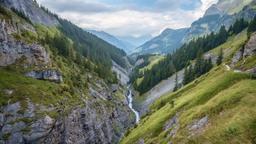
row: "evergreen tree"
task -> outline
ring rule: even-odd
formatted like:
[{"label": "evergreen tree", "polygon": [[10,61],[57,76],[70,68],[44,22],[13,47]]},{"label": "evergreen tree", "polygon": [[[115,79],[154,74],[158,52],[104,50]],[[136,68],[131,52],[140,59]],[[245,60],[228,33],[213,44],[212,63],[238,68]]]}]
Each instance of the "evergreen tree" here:
[{"label": "evergreen tree", "polygon": [[256,31],[256,15],[254,18],[250,23],[248,27],[248,37],[251,33]]},{"label": "evergreen tree", "polygon": [[178,76],[177,71],[175,74],[175,86],[173,91],[175,92],[176,91],[179,89]]},{"label": "evergreen tree", "polygon": [[186,85],[188,83],[189,79],[188,67],[186,67],[184,71],[183,85]]},{"label": "evergreen tree", "polygon": [[218,39],[216,40],[219,40],[215,43],[219,43],[218,44],[226,42],[226,40],[227,40],[229,35],[225,27],[226,26],[222,26],[218,35]]},{"label": "evergreen tree", "polygon": [[223,49],[221,48],[217,59],[216,64],[219,65],[222,63],[223,57]]},{"label": "evergreen tree", "polygon": [[[141,89],[135,89],[142,93],[148,90],[149,90],[162,80],[167,78],[171,76],[176,73],[170,68],[175,67],[177,71],[181,70],[186,67],[184,74],[184,79],[183,84],[186,84],[192,81],[196,78],[207,72],[212,68],[212,64],[211,60],[205,60],[201,57],[197,56],[199,55],[202,56],[202,54],[226,42],[229,36],[242,31],[247,27],[248,23],[243,19],[236,21],[234,25],[229,28],[228,32],[224,26],[221,27],[218,33],[212,33],[207,36],[200,37],[196,39],[196,38],[185,44],[180,48],[175,51],[174,53],[170,54],[163,60],[157,64],[153,66],[151,70],[145,71],[144,78],[140,84],[138,85]],[[187,67],[187,63],[196,59],[195,66]],[[139,77],[135,75],[133,79],[135,80]],[[144,85],[143,88],[143,92],[142,91],[142,86],[139,85]],[[221,60],[224,59],[220,57]]]},{"label": "evergreen tree", "polygon": [[243,19],[236,20],[236,21],[232,26],[230,29],[232,35],[233,34],[237,34],[244,30],[247,26],[248,28],[248,22],[246,21],[242,18]]}]

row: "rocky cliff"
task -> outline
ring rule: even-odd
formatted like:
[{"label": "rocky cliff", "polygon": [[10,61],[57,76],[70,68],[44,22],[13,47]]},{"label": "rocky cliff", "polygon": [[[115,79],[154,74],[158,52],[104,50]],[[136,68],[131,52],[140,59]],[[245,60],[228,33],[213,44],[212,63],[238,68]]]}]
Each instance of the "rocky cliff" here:
[{"label": "rocky cliff", "polygon": [[46,9],[44,9],[40,8],[37,2],[33,0],[1,0],[0,3],[6,7],[15,9],[22,13],[30,19],[33,23],[37,23],[46,25],[51,26],[58,25],[59,23],[55,17],[55,16],[52,15],[48,13]]},{"label": "rocky cliff", "polygon": [[[46,39],[45,35],[58,35],[61,33],[55,26],[58,22],[50,15],[40,8],[34,1],[30,0],[19,1],[13,0],[1,1],[0,26],[0,144],[11,144],[40,143],[72,143],[101,144],[117,143],[124,134],[131,126],[135,124],[135,116],[129,108],[126,97],[126,91],[122,86],[116,85],[113,92],[110,83],[100,77],[94,72],[84,68],[76,63],[72,59],[68,59],[56,52],[56,48],[42,42]],[[27,21],[9,8],[14,8],[25,13],[33,23]],[[71,40],[66,37],[66,41]]]},{"label": "rocky cliff", "polygon": [[20,40],[16,37],[17,38],[14,38],[23,32],[21,31],[29,31],[33,32],[35,31],[33,27],[29,24],[25,24],[25,22],[23,26],[21,23],[18,23],[18,20],[10,20],[1,19],[0,22],[0,42],[1,40],[0,47],[0,51],[1,55],[0,60],[0,66],[6,66],[12,64],[13,64],[19,60],[27,61],[23,64],[30,65],[42,65],[40,66],[47,65],[50,61],[50,59],[48,54],[44,48],[36,43],[32,43],[30,44]]},{"label": "rocky cliff", "polygon": [[208,34],[211,32],[217,32],[223,25],[227,28],[229,28],[236,20],[237,19],[243,18],[247,20],[249,20],[253,19],[256,12],[254,8],[253,9],[253,5],[255,5],[255,1],[251,0],[243,0],[245,1],[237,0],[233,0],[229,1],[223,0],[219,0],[217,4],[212,5],[205,13],[205,15],[201,18],[193,23],[192,24],[187,34],[183,39],[183,43],[184,42],[191,40],[192,38]]},{"label": "rocky cliff", "polygon": [[[20,102],[10,103],[0,108],[0,143],[12,144],[14,143],[18,144],[29,143],[71,143],[69,144],[77,143],[85,143],[92,144],[103,143],[101,144],[117,143],[124,133],[134,122],[134,118],[131,114],[131,112],[127,105],[126,98],[121,101],[116,99],[114,94],[109,93],[110,89],[103,90],[99,92],[95,89],[90,92],[90,97],[79,99],[84,103],[80,106],[73,107],[66,115],[64,110],[69,107],[67,102],[65,105],[62,101],[58,107],[50,106],[45,106],[38,103],[35,104],[28,99],[25,102],[26,108],[24,108],[24,101]],[[4,94],[11,97],[16,90],[11,89],[5,89]],[[60,116],[54,117],[42,113],[56,113]],[[117,104],[120,107],[116,107]]]}]

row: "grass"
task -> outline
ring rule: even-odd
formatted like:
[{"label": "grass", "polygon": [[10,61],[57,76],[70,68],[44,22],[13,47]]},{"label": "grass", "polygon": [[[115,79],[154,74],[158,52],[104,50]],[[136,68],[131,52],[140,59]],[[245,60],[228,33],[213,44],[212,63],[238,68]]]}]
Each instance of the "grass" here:
[{"label": "grass", "polygon": [[6,133],[8,134],[3,134],[2,138],[4,139],[2,140],[8,140],[11,135],[10,133]]},{"label": "grass", "polygon": [[247,33],[247,29],[243,31],[237,35],[230,37],[227,41],[227,42],[210,51],[209,53],[211,53],[215,55],[215,56],[219,56],[218,55],[220,51],[220,49],[223,49],[224,53],[224,56],[226,61],[230,61],[234,55],[236,51],[237,52],[241,47],[242,49],[242,47],[248,39]]},{"label": "grass", "polygon": [[[248,143],[252,138],[254,133],[256,132],[254,128],[249,127],[248,125],[253,125],[253,123],[256,119],[256,108],[253,103],[256,101],[256,88],[255,90],[256,81],[251,79],[249,75],[240,73],[227,72],[224,67],[221,66],[213,69],[209,74],[201,77],[177,92],[168,94],[157,101],[151,106],[151,114],[143,119],[139,125],[131,131],[129,135],[124,138],[120,143],[127,144],[136,143],[139,139],[143,138],[146,143],[164,143],[171,140],[174,143],[203,143],[207,142],[220,143],[229,143],[230,139],[235,139],[233,143],[239,142]],[[189,138],[189,134],[187,126],[192,123],[196,119],[200,119],[206,115],[209,116],[209,121],[212,122],[210,126],[205,129],[204,135],[195,136]],[[180,128],[174,138],[167,137],[166,131],[163,131],[163,127],[166,122],[177,113],[179,111],[179,118]],[[170,102],[174,100],[175,105],[173,108]],[[249,122],[246,124],[242,123],[244,122]],[[224,139],[223,135],[227,135]]]},{"label": "grass", "polygon": [[243,0],[241,1],[242,3],[238,5],[235,5],[235,7],[231,9],[228,9],[228,14],[232,15],[241,11],[245,6],[249,5],[252,1],[253,0]]},{"label": "grass", "polygon": [[140,72],[142,72],[146,70],[149,70],[156,64],[160,61],[164,59],[166,57],[159,55],[153,55],[155,56],[151,56],[149,59],[149,64],[141,69],[140,68]]},{"label": "grass", "polygon": [[238,69],[247,70],[251,68],[256,67],[256,56],[252,56],[248,57],[241,61],[237,63],[235,67]]},{"label": "grass", "polygon": [[[140,69],[139,68],[139,72],[143,72],[147,70],[149,70],[160,61],[164,59],[166,57],[159,55],[154,55],[150,57],[149,60],[149,64],[146,66]],[[138,78],[136,81],[136,84],[139,85],[141,85],[139,84],[143,81],[144,77],[140,77],[142,78]]]},{"label": "grass", "polygon": [[10,89],[14,90],[14,92],[11,96],[1,95],[1,105],[3,105],[3,101],[4,102],[8,101],[5,99],[7,99],[11,100],[11,104],[17,101],[23,100],[26,98],[30,98],[33,102],[40,103],[44,104],[55,103],[56,101],[59,97],[54,95],[54,91],[57,91],[59,87],[58,85],[53,83],[42,81],[37,80],[30,78],[26,78],[26,77],[14,72],[3,69],[0,69],[0,89],[2,90],[6,89]]}]

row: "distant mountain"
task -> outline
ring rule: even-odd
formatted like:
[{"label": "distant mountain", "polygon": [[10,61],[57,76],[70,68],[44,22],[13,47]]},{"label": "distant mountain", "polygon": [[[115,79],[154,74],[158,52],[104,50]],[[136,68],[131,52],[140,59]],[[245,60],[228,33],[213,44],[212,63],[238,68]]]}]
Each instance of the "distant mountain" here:
[{"label": "distant mountain", "polygon": [[181,46],[182,45],[182,41],[188,30],[187,28],[182,28],[184,29],[176,29],[178,30],[172,29],[167,29],[163,31],[160,35],[154,38],[137,48],[135,51],[141,54],[156,53],[158,54],[169,53],[175,50]]},{"label": "distant mountain", "polygon": [[127,53],[131,53],[136,46],[131,43],[128,42],[120,39],[110,34],[103,31],[89,30],[85,30],[88,32],[92,34],[97,36],[98,37],[111,44],[123,50]]},{"label": "distant mountain", "polygon": [[211,32],[217,32],[223,24],[227,28],[228,28],[234,23],[236,19],[240,18],[249,19],[253,18],[253,14],[250,11],[249,4],[254,0],[219,0],[217,4],[213,4],[211,7],[207,9],[203,17],[199,19],[193,23],[192,24],[187,34],[183,39],[183,43],[188,41],[192,39],[193,38],[205,35],[210,33]]},{"label": "distant mountain", "polygon": [[254,14],[250,7],[250,3],[256,0],[219,0],[217,4],[213,4],[210,8],[207,9],[204,16],[193,23],[190,28],[186,29],[179,29],[177,30],[167,29],[162,33],[158,36],[147,42],[141,46],[137,48],[134,55],[144,54],[151,53],[160,53],[164,54],[169,53],[178,48],[183,44],[189,42],[191,39],[208,34],[212,32],[217,32],[223,24],[227,29],[234,23],[237,18],[243,18],[249,20],[253,18]]},{"label": "distant mountain", "polygon": [[126,41],[130,43],[131,43],[136,46],[136,48],[140,46],[154,37],[150,36],[152,35],[144,35],[136,37],[132,36],[118,37],[120,40]]}]

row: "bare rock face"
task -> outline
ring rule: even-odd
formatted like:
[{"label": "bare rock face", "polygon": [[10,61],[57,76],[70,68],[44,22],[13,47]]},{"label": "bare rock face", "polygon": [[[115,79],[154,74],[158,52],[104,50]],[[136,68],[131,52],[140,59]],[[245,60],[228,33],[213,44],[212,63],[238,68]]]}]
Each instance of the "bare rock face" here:
[{"label": "bare rock face", "polygon": [[[0,107],[0,143],[11,144],[24,144],[29,143],[51,144],[55,143],[78,144],[117,144],[127,129],[131,127],[135,122],[132,111],[129,108],[127,104],[120,99],[114,99],[110,101],[106,99],[112,93],[111,88],[106,86],[105,84],[97,83],[97,85],[102,89],[94,89],[97,91],[97,95],[88,97],[90,98],[80,99],[85,103],[80,106],[75,107],[66,114],[64,110],[67,105],[62,105],[64,108],[57,108],[50,106],[46,106],[35,104],[28,99],[27,102],[26,107],[22,106],[22,102],[11,103],[7,105]],[[46,114],[51,112],[58,113],[58,116],[54,117],[54,118]]]},{"label": "bare rock face", "polygon": [[199,133],[202,132],[204,127],[209,123],[209,119],[208,116],[206,116],[202,118],[193,122],[193,124],[189,125],[188,128],[190,132],[191,135],[194,135]]},{"label": "bare rock face", "polygon": [[28,78],[29,77],[36,79],[42,80],[46,80],[58,83],[61,83],[63,80],[62,76],[60,72],[56,70],[46,70],[42,71],[32,71],[25,74]]},{"label": "bare rock face", "polygon": [[243,60],[243,57],[244,49],[240,49],[240,50],[236,52],[232,59],[232,61],[231,66],[234,67],[236,63],[238,63],[242,58]]},{"label": "bare rock face", "polygon": [[[47,65],[50,61],[49,55],[48,54],[45,49],[45,48],[40,45],[36,44],[27,44],[24,42],[17,40],[13,37],[13,34],[15,34],[19,33],[20,29],[24,29],[25,28],[21,28],[16,25],[11,21],[1,20],[0,23],[0,66],[7,66],[15,63],[21,60],[23,64],[40,66]],[[34,29],[30,29],[31,32]]]},{"label": "bare rock face", "polygon": [[51,26],[58,25],[59,23],[55,17],[51,15],[47,14],[47,12],[40,8],[38,4],[33,0],[0,0],[0,3],[4,5],[9,8],[13,8],[23,13],[34,23],[45,24],[43,25]]},{"label": "bare rock face", "polygon": [[[239,51],[238,50],[235,54],[232,59],[232,61],[231,66],[233,67],[240,61],[246,58],[251,56],[255,56],[256,54],[256,33],[253,33],[250,38],[248,42],[246,43],[244,47],[242,47]],[[253,68],[252,70],[248,70],[248,72],[253,71]]]},{"label": "bare rock face", "polygon": [[180,126],[179,125],[178,114],[177,114],[168,121],[166,123],[164,127],[164,130],[167,131],[170,129],[173,129],[169,132],[168,137],[172,137],[175,136]]},{"label": "bare rock face", "polygon": [[244,58],[250,56],[256,55],[256,33],[255,33],[253,34],[252,34],[250,39],[246,45],[245,44],[243,56]]},{"label": "bare rock face", "polygon": [[[107,144],[118,143],[119,140],[123,133],[129,126],[131,124],[127,119],[125,112],[119,109],[115,109],[111,112],[109,112],[109,109],[103,105],[96,106],[97,102],[89,101],[86,103],[86,107],[72,111],[61,123],[57,129],[53,129],[53,132],[45,139],[45,143],[52,143],[53,137],[59,137],[60,142],[70,144],[76,143],[83,144]],[[60,131],[63,132],[62,136]]]}]

